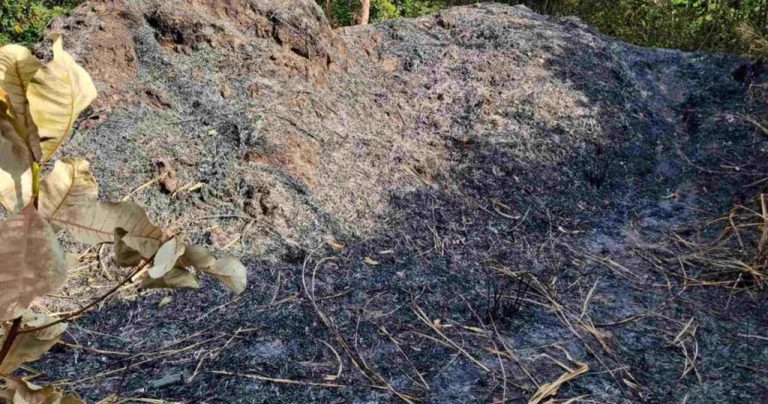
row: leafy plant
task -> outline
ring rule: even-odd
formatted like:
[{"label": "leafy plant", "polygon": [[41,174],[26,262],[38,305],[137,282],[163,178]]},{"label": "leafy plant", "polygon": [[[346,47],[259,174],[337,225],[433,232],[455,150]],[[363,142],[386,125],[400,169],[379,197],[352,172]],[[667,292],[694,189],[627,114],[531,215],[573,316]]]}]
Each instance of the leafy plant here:
[{"label": "leafy plant", "polygon": [[[764,0],[604,0],[499,0],[506,4],[525,4],[540,13],[555,15],[576,15],[595,27],[602,33],[619,38],[625,41],[645,46],[679,48],[684,50],[717,51],[766,56],[766,39],[768,35],[768,2]],[[371,0],[371,21],[376,22],[396,18],[422,16],[450,6],[473,4],[476,0]],[[353,16],[360,8],[360,0],[317,0],[322,6],[332,23],[338,27],[353,24]]]},{"label": "leafy plant", "polygon": [[67,13],[83,0],[0,0],[0,46],[9,43],[20,43],[26,45],[30,45],[40,40],[44,29],[52,18]]},{"label": "leafy plant", "polygon": [[[139,278],[143,288],[199,288],[198,278],[203,272],[213,276],[235,293],[242,293],[246,286],[246,269],[235,257],[217,259],[205,248],[186,244],[183,234],[169,235],[151,222],[143,208],[131,202],[106,202],[98,200],[98,186],[87,161],[79,158],[63,158],[55,162],[46,176],[40,174],[71,133],[78,116],[97,97],[97,91],[89,75],[64,49],[61,37],[53,42],[53,59],[47,64],[40,63],[27,48],[17,45],[0,47],[0,203],[10,216],[0,226],[0,378],[6,381],[6,390],[0,390],[0,398],[12,403],[78,403],[79,399],[64,396],[49,387],[36,386],[12,375],[20,365],[38,359],[57,342],[66,328],[66,320],[82,313],[113,294],[123,286]],[[38,298],[59,291],[67,280],[67,263],[56,233],[65,230],[77,241],[88,244],[114,243],[115,261],[121,267],[134,267],[133,272],[108,293],[67,317],[55,319],[30,311],[29,306]]]}]

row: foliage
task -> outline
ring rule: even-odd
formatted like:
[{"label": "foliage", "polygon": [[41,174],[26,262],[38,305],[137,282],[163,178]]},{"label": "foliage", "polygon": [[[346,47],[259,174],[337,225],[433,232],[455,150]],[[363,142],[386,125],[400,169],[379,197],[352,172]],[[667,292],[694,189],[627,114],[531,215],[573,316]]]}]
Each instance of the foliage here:
[{"label": "foliage", "polygon": [[673,0],[667,1],[645,0],[572,0],[570,1],[530,1],[531,7],[548,13],[562,15],[577,15],[596,27],[600,32],[623,39],[629,42],[646,46],[676,48],[692,50],[721,51],[735,53],[745,53],[750,51],[750,42],[739,29],[746,26],[764,35],[768,29],[768,0]]},{"label": "foliage", "polygon": [[0,45],[8,43],[19,43],[25,45],[31,45],[40,40],[44,29],[52,18],[66,13],[82,0],[0,0]]},{"label": "foliage", "polygon": [[[507,4],[522,3],[541,13],[557,15],[576,15],[595,27],[601,32],[629,42],[645,46],[677,48],[687,50],[719,51],[768,57],[768,0],[499,0]],[[0,0],[0,45],[12,42],[30,45],[41,39],[43,29],[53,17],[66,13],[83,0]],[[475,3],[475,0],[371,0],[371,22],[377,22],[397,18],[422,16],[450,6]],[[317,0],[334,26],[350,26],[360,6],[360,0]]]},{"label": "foliage", "polygon": [[[43,66],[24,46],[8,45],[0,48],[0,202],[10,217],[0,223],[0,378],[6,382],[5,390],[0,390],[0,398],[12,403],[79,403],[76,398],[63,396],[52,388],[35,386],[11,375],[20,365],[38,359],[57,342],[66,328],[66,320],[87,310],[136,278],[140,278],[143,288],[198,288],[198,277],[205,272],[236,293],[242,293],[246,286],[246,268],[234,257],[217,259],[205,248],[185,244],[183,233],[170,236],[151,222],[143,208],[131,202],[106,202],[98,200],[98,186],[87,161],[79,158],[63,158],[55,162],[51,170],[41,180],[41,170],[71,133],[77,117],[98,96],[90,75],[63,49],[61,37],[54,40],[52,60]],[[114,243],[115,264],[125,267],[135,267],[134,272],[104,296],[68,317],[52,319],[29,310],[29,306],[40,297],[57,292],[66,283],[67,262],[56,232],[65,229],[77,242],[93,244]]]},{"label": "foliage", "polygon": [[[556,15],[576,15],[595,27],[601,32],[642,46],[677,48],[687,50],[720,51],[735,53],[750,53],[756,55],[768,55],[765,39],[768,35],[768,0],[545,0],[501,0],[508,5],[522,3],[541,13]],[[371,4],[371,20],[375,22],[393,18],[421,16],[449,6],[475,3],[471,0],[373,0]],[[341,26],[351,24],[351,17],[359,7],[359,0],[325,0],[324,7],[333,24]]]},{"label": "foliage", "polygon": [[[391,19],[405,17],[407,18],[416,17],[435,12],[446,4],[441,0],[371,0],[371,13],[370,18],[371,22],[379,22]],[[326,15],[334,26],[346,26],[351,25],[354,20],[354,16],[358,11],[360,4],[360,0],[335,0],[323,1],[317,0],[323,8]]]}]

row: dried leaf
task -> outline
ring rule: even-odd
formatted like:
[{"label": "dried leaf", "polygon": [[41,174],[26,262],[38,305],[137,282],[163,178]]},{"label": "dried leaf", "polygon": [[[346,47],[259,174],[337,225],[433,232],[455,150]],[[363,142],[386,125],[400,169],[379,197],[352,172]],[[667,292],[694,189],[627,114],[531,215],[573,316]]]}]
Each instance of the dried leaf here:
[{"label": "dried leaf", "polygon": [[340,243],[334,239],[335,238],[328,236],[325,240],[326,244],[333,249],[339,251],[337,250],[342,250],[345,246],[344,244]]},{"label": "dried leaf", "polygon": [[13,110],[11,106],[11,102],[7,92],[0,87],[0,119],[9,123],[14,130],[18,133],[23,133],[23,127],[18,124],[16,120],[13,116]]},{"label": "dried leaf", "polygon": [[379,263],[379,262],[370,257],[366,257],[365,256],[364,261],[367,265],[378,265]]},{"label": "dried leaf", "polygon": [[70,253],[65,253],[65,261],[68,271],[77,269],[81,266],[80,257],[79,255]]},{"label": "dried leaf", "polygon": [[65,257],[52,228],[32,206],[28,206],[19,213],[0,224],[0,292],[0,322],[17,318],[37,297],[58,291],[65,282],[67,269]]},{"label": "dried leaf", "polygon": [[97,96],[97,92],[91,78],[86,71],[75,62],[71,55],[64,51],[61,36],[53,44],[53,60],[36,71],[28,87],[27,94],[31,116],[38,129],[42,152],[41,162],[47,161],[68,137],[78,116]]},{"label": "dried leaf", "polygon": [[185,269],[176,267],[162,277],[163,278],[156,279],[146,276],[142,282],[142,288],[148,289],[155,288],[186,289],[195,289],[199,288],[199,284],[195,274]]},{"label": "dried leaf", "polygon": [[122,202],[94,202],[61,209],[57,215],[49,220],[55,224],[69,231],[75,239],[81,242],[90,244],[107,243],[113,242],[115,229],[121,228],[128,232],[121,239],[127,246],[137,251],[145,258],[151,259],[162,243],[163,235],[161,229],[151,223],[148,218],[144,209],[134,203],[126,201]]},{"label": "dried leaf", "polygon": [[91,172],[89,163],[85,160],[78,158],[65,158],[56,162],[52,171],[40,181],[39,200],[39,211],[47,218],[51,218],[57,215],[61,209],[92,203],[98,199],[98,186]]},{"label": "dried leaf", "polygon": [[[24,363],[31,362],[37,360],[54,345],[58,342],[62,334],[67,330],[67,323],[60,323],[35,332],[19,334],[15,339],[6,358],[0,366],[0,374],[10,374],[17,368]],[[24,315],[24,326],[32,328],[39,327],[52,322],[52,319],[42,314],[33,314],[28,316]]]},{"label": "dried leaf", "polygon": [[240,294],[245,290],[247,283],[247,271],[245,267],[237,258],[229,256],[218,260],[213,267],[205,271],[216,278],[236,294]]},{"label": "dried leaf", "polygon": [[577,363],[577,369],[571,369],[552,382],[541,385],[528,402],[528,404],[537,404],[542,403],[546,399],[557,395],[560,386],[570,380],[588,371],[590,367],[584,363]]},{"label": "dried leaf", "polygon": [[191,245],[186,247],[180,263],[183,266],[191,266],[200,271],[207,272],[212,269],[216,263],[215,257],[206,249],[202,247],[194,245]]},{"label": "dried leaf", "polygon": [[78,399],[73,396],[67,396],[65,397],[52,386],[41,387],[20,378],[10,377],[4,377],[6,384],[5,390],[0,391],[0,399],[5,399],[10,404],[84,404],[84,401]]},{"label": "dried leaf", "polygon": [[158,306],[159,307],[163,307],[171,303],[173,299],[171,296],[165,296],[159,301]]},{"label": "dried leaf", "polygon": [[15,212],[20,210],[32,200],[32,156],[28,149],[11,124],[7,121],[0,119],[0,203],[10,212]]},{"label": "dried leaf", "polygon": [[0,87],[6,90],[9,103],[9,112],[16,122],[22,138],[27,138],[27,134],[36,131],[35,126],[30,115],[26,92],[31,79],[40,68],[41,64],[27,48],[19,45],[11,44],[0,48]]},{"label": "dried leaf", "polygon": [[156,279],[161,278],[171,271],[175,266],[180,257],[184,254],[185,248],[183,241],[184,235],[180,235],[170,239],[160,247],[156,254],[153,267],[149,269],[148,273],[151,278]]},{"label": "dried leaf", "polygon": [[114,258],[116,264],[122,267],[130,267],[138,265],[142,259],[141,253],[129,247],[122,239],[129,233],[122,228],[116,228],[115,231]]}]

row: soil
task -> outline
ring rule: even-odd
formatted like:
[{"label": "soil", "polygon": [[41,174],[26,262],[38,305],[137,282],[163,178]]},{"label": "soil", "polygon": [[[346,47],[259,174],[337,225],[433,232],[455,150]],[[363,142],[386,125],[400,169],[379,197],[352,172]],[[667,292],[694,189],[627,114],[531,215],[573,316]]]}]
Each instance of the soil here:
[{"label": "soil", "polygon": [[[105,200],[129,197],[147,208],[151,217],[169,231],[186,231],[191,240],[241,257],[249,269],[249,289],[235,297],[209,279],[198,290],[149,292],[128,289],[72,323],[63,342],[29,370],[90,401],[137,402],[145,398],[181,402],[524,402],[565,374],[574,373],[553,392],[555,399],[591,402],[761,402],[768,393],[767,293],[747,274],[724,270],[711,252],[737,239],[718,237],[728,223],[721,220],[735,204],[749,204],[765,187],[767,135],[744,118],[765,113],[768,76],[747,60],[735,56],[640,48],[605,37],[575,18],[559,19],[538,15],[524,7],[487,4],[453,8],[426,17],[334,30],[312,0],[166,0],[87,1],[70,15],[54,21],[48,31],[65,33],[65,45],[93,76],[101,94],[62,153],[89,159]],[[49,310],[62,311],[113,284],[121,275],[103,254],[105,265],[87,262],[73,274],[63,298],[51,299]],[[752,244],[747,247],[729,258],[745,260]],[[36,50],[44,58],[49,40]]]}]

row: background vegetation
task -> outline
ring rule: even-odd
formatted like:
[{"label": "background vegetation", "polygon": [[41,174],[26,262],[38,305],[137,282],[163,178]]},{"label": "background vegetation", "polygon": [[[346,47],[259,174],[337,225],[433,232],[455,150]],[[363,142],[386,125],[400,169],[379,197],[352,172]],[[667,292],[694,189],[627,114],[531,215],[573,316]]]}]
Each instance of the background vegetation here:
[{"label": "background vegetation", "polygon": [[[554,15],[576,15],[606,34],[643,46],[677,48],[688,50],[720,51],[741,54],[768,55],[768,0],[496,0],[508,4],[525,4],[538,12]],[[371,21],[376,22],[397,17],[415,17],[450,6],[475,3],[473,0],[371,0]],[[359,6],[360,0],[318,0],[333,23],[339,26],[348,25]]]},{"label": "background vegetation", "polygon": [[64,14],[78,4],[82,0],[0,0],[0,45],[8,43],[19,43],[25,45],[29,45],[39,40],[43,30],[53,17]]},{"label": "background vegetation", "polygon": [[[556,15],[577,15],[604,33],[643,46],[679,48],[687,50],[719,51],[764,56],[768,54],[768,0],[499,0],[508,4],[522,3],[539,12]],[[43,30],[51,18],[67,12],[82,0],[0,0],[0,44],[14,42],[28,45],[38,41]],[[473,0],[371,0],[371,22],[377,22],[393,18],[421,16],[449,6],[473,3]],[[360,0],[317,0],[335,26],[350,25],[360,5]]]}]

